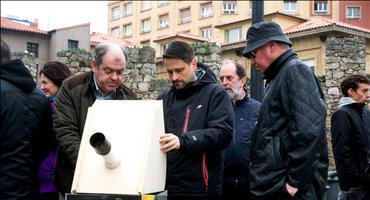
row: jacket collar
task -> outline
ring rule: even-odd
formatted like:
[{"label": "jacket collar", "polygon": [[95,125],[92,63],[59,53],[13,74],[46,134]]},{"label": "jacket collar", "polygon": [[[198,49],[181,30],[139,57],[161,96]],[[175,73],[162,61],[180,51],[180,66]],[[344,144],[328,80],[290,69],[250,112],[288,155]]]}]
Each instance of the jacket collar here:
[{"label": "jacket collar", "polygon": [[266,85],[274,79],[277,75],[286,62],[293,58],[296,58],[297,54],[295,53],[293,49],[289,49],[277,58],[277,59],[273,61],[264,73],[264,79],[266,79]]}]

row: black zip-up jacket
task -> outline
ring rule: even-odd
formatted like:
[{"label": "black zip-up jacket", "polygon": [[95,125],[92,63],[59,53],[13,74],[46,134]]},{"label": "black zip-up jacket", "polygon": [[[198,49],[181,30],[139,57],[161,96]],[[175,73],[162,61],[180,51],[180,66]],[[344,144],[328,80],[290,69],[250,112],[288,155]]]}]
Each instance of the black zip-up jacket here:
[{"label": "black zip-up jacket", "polygon": [[38,175],[39,163],[45,158],[51,147],[53,141],[52,130],[51,112],[49,102],[46,96],[37,88],[35,82],[25,66],[20,60],[15,60],[2,64],[0,68],[0,82],[1,90],[0,113],[1,130],[0,137],[0,199],[12,200],[19,199],[38,199],[39,188]]},{"label": "black zip-up jacket", "polygon": [[351,188],[356,188],[360,187],[365,188],[370,188],[370,180],[366,180],[365,170],[367,166],[367,155],[370,147],[370,131],[366,125],[365,116],[364,104],[356,103],[342,106],[333,114],[331,121],[332,123],[332,142],[335,161],[341,190],[348,190]]},{"label": "black zip-up jacket", "polygon": [[167,165],[166,188],[170,196],[188,196],[189,199],[198,197],[212,195],[220,195],[222,188],[223,166],[223,156],[222,150],[226,148],[231,142],[233,133],[233,125],[234,117],[232,103],[225,90],[217,84],[217,80],[213,73],[204,65],[198,64],[198,69],[206,70],[204,74],[199,74],[200,78],[197,80],[188,84],[183,88],[178,90],[173,87],[161,95],[158,99],[163,99],[165,127],[166,133],[172,133],[179,137],[180,143],[180,149],[171,151],[167,153]]},{"label": "black zip-up jacket", "polygon": [[319,83],[310,69],[304,64],[298,60],[294,52],[291,48],[274,61],[264,73],[267,85],[263,99],[259,117],[256,124],[255,132],[252,136],[252,142],[250,166],[250,191],[256,199],[280,199],[275,197],[279,192],[286,192],[285,185],[287,183],[292,186],[298,188],[297,199],[320,199],[325,188],[327,173],[328,161],[325,125],[326,109],[324,98]]},{"label": "black zip-up jacket", "polygon": [[259,102],[247,96],[247,90],[246,93],[244,98],[235,102],[234,108],[235,114],[235,126],[234,137],[231,144],[225,151],[224,181],[228,183],[233,183],[236,185],[241,182],[248,182],[248,170],[249,168],[251,135],[255,127],[261,105]]}]

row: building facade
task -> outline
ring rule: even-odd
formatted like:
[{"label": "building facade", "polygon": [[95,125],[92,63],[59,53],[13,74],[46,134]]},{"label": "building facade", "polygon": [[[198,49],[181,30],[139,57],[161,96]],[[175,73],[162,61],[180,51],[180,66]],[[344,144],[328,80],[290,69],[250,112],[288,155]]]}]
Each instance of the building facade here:
[{"label": "building facade", "polygon": [[[155,48],[158,56],[161,56],[161,51],[164,47],[153,41],[176,34],[181,33],[207,38],[210,41],[222,41],[235,42],[245,39],[246,30],[232,29],[228,31],[226,38],[219,28],[218,30],[215,26],[233,21],[241,20],[251,18],[252,12],[252,1],[229,1],[110,1],[108,4],[108,34],[117,37],[126,39],[136,44],[149,45]],[[278,12],[295,16],[301,18],[308,18],[314,16],[319,16],[370,29],[370,22],[369,17],[370,1],[338,1],[316,0],[305,1],[289,0],[284,0],[280,1],[264,1],[264,13],[267,14]]]},{"label": "building facade", "polygon": [[35,57],[35,62],[37,66],[37,73],[45,63],[51,60],[56,60],[57,56],[56,53],[61,50],[79,48],[89,50],[90,48],[90,23],[87,23],[74,26],[61,28],[48,31],[45,31],[38,28],[37,23],[32,23],[28,25],[20,23],[4,17],[1,17],[1,39],[5,41],[9,46],[12,52],[24,52],[26,51],[32,53]]}]

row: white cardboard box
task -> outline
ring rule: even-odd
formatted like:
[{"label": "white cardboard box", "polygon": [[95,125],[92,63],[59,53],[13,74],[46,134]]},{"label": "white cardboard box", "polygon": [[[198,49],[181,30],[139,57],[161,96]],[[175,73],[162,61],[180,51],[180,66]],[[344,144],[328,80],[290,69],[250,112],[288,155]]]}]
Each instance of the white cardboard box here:
[{"label": "white cardboard box", "polygon": [[[90,193],[113,194],[145,194],[163,191],[165,186],[166,166],[166,154],[160,151],[159,136],[164,133],[163,106],[161,100],[96,100],[92,107],[89,108],[82,138],[72,186],[72,193]],[[110,169],[105,166],[102,156],[97,154],[89,142],[90,136],[96,132],[101,132],[111,144],[114,155],[122,159],[118,168]]]}]

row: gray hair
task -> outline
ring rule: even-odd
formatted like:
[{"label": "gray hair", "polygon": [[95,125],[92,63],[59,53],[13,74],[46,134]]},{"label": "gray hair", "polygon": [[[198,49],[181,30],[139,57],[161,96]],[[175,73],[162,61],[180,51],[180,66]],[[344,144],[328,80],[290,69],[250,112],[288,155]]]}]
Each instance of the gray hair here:
[{"label": "gray hair", "polygon": [[242,78],[246,77],[246,73],[245,69],[242,65],[237,62],[227,59],[223,61],[221,65],[222,66],[227,65],[225,64],[230,64],[230,63],[235,65],[236,67],[236,74],[240,77],[238,78]]},{"label": "gray hair", "polygon": [[[96,46],[94,59],[96,62],[97,66],[99,66],[102,62],[104,55],[107,53],[108,49],[112,47],[112,45],[116,45],[118,44],[110,43],[101,43]],[[125,57],[126,63],[128,62],[127,48],[126,50],[126,48],[119,45],[118,45],[122,51]]]}]

